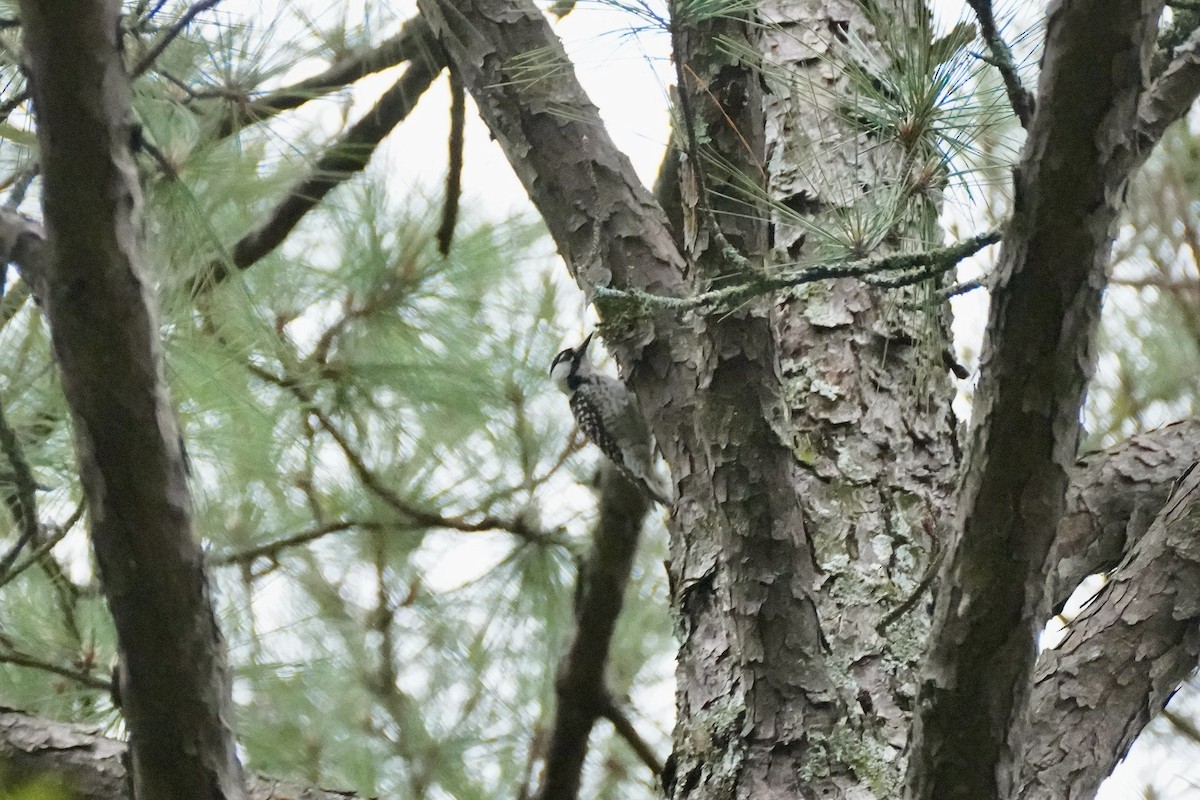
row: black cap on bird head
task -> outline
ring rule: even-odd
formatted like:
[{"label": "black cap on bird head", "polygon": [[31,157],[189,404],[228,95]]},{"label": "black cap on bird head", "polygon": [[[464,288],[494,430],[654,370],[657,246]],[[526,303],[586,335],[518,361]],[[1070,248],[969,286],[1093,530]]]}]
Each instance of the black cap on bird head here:
[{"label": "black cap on bird head", "polygon": [[586,353],[594,334],[594,330],[585,338],[581,344],[574,348],[567,348],[559,352],[552,361],[550,367],[550,372],[553,373],[554,368],[559,364],[569,360],[578,363]]}]

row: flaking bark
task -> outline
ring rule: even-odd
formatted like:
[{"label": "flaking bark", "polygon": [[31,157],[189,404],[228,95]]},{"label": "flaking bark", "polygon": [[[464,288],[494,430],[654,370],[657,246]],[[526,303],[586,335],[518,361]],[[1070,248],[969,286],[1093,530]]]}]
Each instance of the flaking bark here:
[{"label": "flaking bark", "polygon": [[[0,791],[14,792],[19,796],[23,788],[49,785],[53,789],[65,789],[70,800],[134,800],[130,792],[130,780],[126,770],[128,745],[124,742],[103,736],[85,726],[43,719],[0,707],[0,778],[4,779]],[[344,800],[358,795],[352,793],[300,786],[295,783],[253,776],[248,782],[247,800]]]},{"label": "flaking bark", "polygon": [[1135,132],[1162,3],[1121,0],[1092,3],[1062,0],[1050,6],[1036,109],[1015,181],[1014,211],[992,286],[992,300],[973,412],[968,464],[960,493],[956,540],[941,579],[930,652],[923,674],[909,779],[913,797],[946,800],[1003,797],[999,776],[1016,770],[1012,760],[1021,747],[1005,746],[1012,714],[1023,706],[1044,618],[1040,612],[1051,546],[1064,511],[1068,477],[1080,438],[1079,410],[1093,366],[1095,334],[1111,244],[1127,180],[1139,157]]},{"label": "flaking bark", "polygon": [[[760,303],[724,328],[710,320],[691,332],[667,315],[622,314],[622,308],[600,305],[606,336],[650,420],[679,490],[672,519],[674,603],[680,612],[684,652],[679,667],[679,685],[690,688],[680,702],[670,794],[675,797],[764,796],[761,791],[782,767],[789,788],[800,778],[792,768],[808,751],[805,729],[824,730],[833,696],[823,665],[820,630],[811,598],[812,560],[791,476],[792,452],[778,434],[781,387],[768,317]],[[420,6],[449,52],[464,83],[542,215],[581,287],[589,296],[597,285],[680,297],[695,290],[696,271],[687,272],[662,212],[608,137],[593,106],[581,90],[558,41],[533,3],[491,2],[453,3],[425,0]],[[761,246],[743,238],[751,253]],[[819,792],[820,780],[807,785]]]},{"label": "flaking bark", "polygon": [[[935,355],[946,342],[944,329],[921,336],[931,325],[926,312],[903,311],[900,307],[915,295],[881,291],[854,277],[810,283],[778,294],[781,353],[791,424],[788,432],[797,466],[795,478],[820,571],[819,608],[830,650],[828,660],[844,699],[832,721],[809,734],[821,744],[820,756],[804,769],[830,772],[843,796],[889,799],[899,796],[916,687],[914,678],[928,637],[930,595],[926,578],[936,566],[950,527],[958,456],[951,380]],[[845,113],[840,98],[854,98],[854,86],[840,66],[857,55],[847,40],[866,43],[884,65],[882,37],[919,36],[925,22],[909,2],[879,3],[875,12],[895,28],[878,32],[858,3],[772,0],[759,8],[770,24],[763,26],[761,49],[768,62],[767,151],[771,198],[794,214],[774,213],[774,249],[779,263],[819,257],[823,243],[813,230],[839,230],[839,219],[873,212],[860,206],[904,179],[905,155],[896,143],[871,135]],[[894,256],[897,238],[925,250],[937,244],[936,206],[919,196],[912,201],[926,221],[898,231],[872,257]]]},{"label": "flaking bark", "polygon": [[1052,800],[1091,797],[1116,761],[1123,757],[1151,716],[1161,710],[1200,660],[1200,468],[1193,468],[1090,606],[1073,622],[1064,643],[1040,658],[1029,701],[1016,722],[1011,740],[1015,748],[1012,774],[1003,775],[1005,796],[1022,800]]}]

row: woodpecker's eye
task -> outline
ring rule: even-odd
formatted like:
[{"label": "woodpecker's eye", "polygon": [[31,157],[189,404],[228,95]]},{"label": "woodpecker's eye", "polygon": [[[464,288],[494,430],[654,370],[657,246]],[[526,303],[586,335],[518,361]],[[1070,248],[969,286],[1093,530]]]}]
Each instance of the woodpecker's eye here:
[{"label": "woodpecker's eye", "polygon": [[560,363],[570,360],[574,356],[574,351],[568,348],[558,353],[551,362],[551,370]]}]

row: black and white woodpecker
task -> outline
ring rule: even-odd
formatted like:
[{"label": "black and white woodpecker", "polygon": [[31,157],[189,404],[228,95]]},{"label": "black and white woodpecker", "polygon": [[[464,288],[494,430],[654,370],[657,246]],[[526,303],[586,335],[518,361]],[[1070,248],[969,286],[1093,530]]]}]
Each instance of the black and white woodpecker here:
[{"label": "black and white woodpecker", "polygon": [[590,334],[578,347],[565,349],[557,354],[551,363],[550,374],[557,387],[568,396],[571,409],[578,426],[588,440],[597,445],[606,456],[653,500],[667,507],[671,505],[671,491],[659,477],[654,468],[654,443],[647,423],[639,407],[635,396],[622,381],[594,371],[587,351],[594,334]]}]

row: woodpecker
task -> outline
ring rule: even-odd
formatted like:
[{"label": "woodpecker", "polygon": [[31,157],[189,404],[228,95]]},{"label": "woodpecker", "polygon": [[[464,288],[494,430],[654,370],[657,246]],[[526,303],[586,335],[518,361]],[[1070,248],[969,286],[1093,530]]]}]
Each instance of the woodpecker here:
[{"label": "woodpecker", "polygon": [[567,395],[575,420],[587,439],[596,445],[625,475],[642,488],[651,499],[665,506],[670,507],[670,490],[662,483],[654,469],[652,436],[634,395],[622,381],[594,372],[587,350],[594,334],[590,334],[578,347],[565,349],[556,355],[551,363],[550,374],[558,389]]}]

